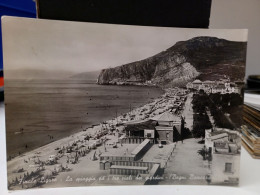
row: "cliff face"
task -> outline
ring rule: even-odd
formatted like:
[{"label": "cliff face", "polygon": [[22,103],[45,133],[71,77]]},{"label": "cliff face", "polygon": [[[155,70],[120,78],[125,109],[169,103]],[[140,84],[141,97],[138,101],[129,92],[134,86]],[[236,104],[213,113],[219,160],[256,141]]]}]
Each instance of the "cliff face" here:
[{"label": "cliff face", "polygon": [[232,80],[241,80],[244,76],[246,56],[246,42],[234,42],[216,38],[214,37],[197,37],[189,40],[178,42],[170,48],[149,58],[113,68],[103,69],[99,75],[98,80],[98,84],[143,84],[146,82],[162,87],[177,86],[183,86],[197,78],[204,80],[217,80],[228,76]]}]

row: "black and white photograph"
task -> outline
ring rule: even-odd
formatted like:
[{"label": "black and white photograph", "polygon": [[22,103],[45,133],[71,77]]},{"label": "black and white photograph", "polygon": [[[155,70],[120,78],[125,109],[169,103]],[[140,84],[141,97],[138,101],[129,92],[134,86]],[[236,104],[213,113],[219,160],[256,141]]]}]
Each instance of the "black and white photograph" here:
[{"label": "black and white photograph", "polygon": [[235,186],[239,184],[239,175],[241,144],[240,134],[243,123],[242,114],[247,42],[247,29],[197,29],[137,26],[63,21],[9,17],[3,17],[2,22],[4,77],[7,160],[8,190],[21,190],[41,188],[92,186],[135,185],[220,185]]}]

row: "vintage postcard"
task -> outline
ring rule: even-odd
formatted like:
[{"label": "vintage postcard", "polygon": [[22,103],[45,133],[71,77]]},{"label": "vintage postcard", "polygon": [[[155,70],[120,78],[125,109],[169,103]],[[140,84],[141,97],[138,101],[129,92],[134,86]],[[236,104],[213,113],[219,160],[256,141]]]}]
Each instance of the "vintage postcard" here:
[{"label": "vintage postcard", "polygon": [[8,190],[17,190],[37,188],[109,185],[188,184],[209,185],[237,185],[239,181],[240,152],[241,148],[240,132],[242,123],[242,92],[245,70],[247,39],[247,30],[185,29],[120,25],[74,22],[8,17],[4,17],[2,21],[3,33],[7,155]]}]

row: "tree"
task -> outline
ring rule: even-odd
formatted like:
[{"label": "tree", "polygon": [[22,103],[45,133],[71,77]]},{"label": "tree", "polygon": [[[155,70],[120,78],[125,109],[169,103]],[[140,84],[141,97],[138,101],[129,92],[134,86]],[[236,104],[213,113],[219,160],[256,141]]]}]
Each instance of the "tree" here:
[{"label": "tree", "polygon": [[197,151],[197,153],[203,157],[203,160],[206,160],[207,152],[205,145],[203,148]]}]

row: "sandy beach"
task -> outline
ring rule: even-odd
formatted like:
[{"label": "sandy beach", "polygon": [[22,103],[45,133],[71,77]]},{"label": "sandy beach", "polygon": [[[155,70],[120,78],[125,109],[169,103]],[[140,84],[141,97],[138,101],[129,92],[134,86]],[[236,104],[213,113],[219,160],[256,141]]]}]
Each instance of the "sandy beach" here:
[{"label": "sandy beach", "polygon": [[97,85],[94,81],[68,80],[41,80],[29,81],[11,80],[7,82],[5,87],[6,95],[5,107],[6,111],[6,120],[7,156],[13,157],[22,153],[27,152],[39,147],[81,131],[95,125],[99,124],[104,121],[110,120],[138,107],[146,104],[156,98],[161,96],[163,92],[161,89],[155,87],[135,86],[109,86]]},{"label": "sandy beach", "polygon": [[[165,94],[149,103],[132,110],[127,113],[103,122],[99,124],[43,146],[18,156],[7,162],[8,172],[8,178],[9,184],[14,183],[10,186],[10,190],[44,186],[49,187],[55,187],[64,186],[64,182],[66,182],[66,186],[83,186],[82,181],[86,185],[109,185],[114,182],[119,182],[117,181],[106,180],[97,181],[97,178],[104,176],[105,177],[109,177],[109,173],[103,170],[99,170],[99,155],[106,152],[130,152],[139,144],[117,144],[118,148],[113,148],[113,145],[118,142],[119,137],[124,134],[124,123],[134,121],[146,120],[167,111],[174,109],[174,105],[180,101],[176,95],[182,90],[172,89],[165,92]],[[153,150],[149,151],[145,157],[145,160],[160,162],[164,167],[171,152],[172,152],[174,145],[170,145],[163,149],[165,150],[160,150],[155,146]],[[42,182],[37,184],[33,183],[40,177]],[[152,152],[154,149],[158,152]],[[186,94],[182,92],[184,96]],[[160,155],[160,151],[163,153]]]}]

